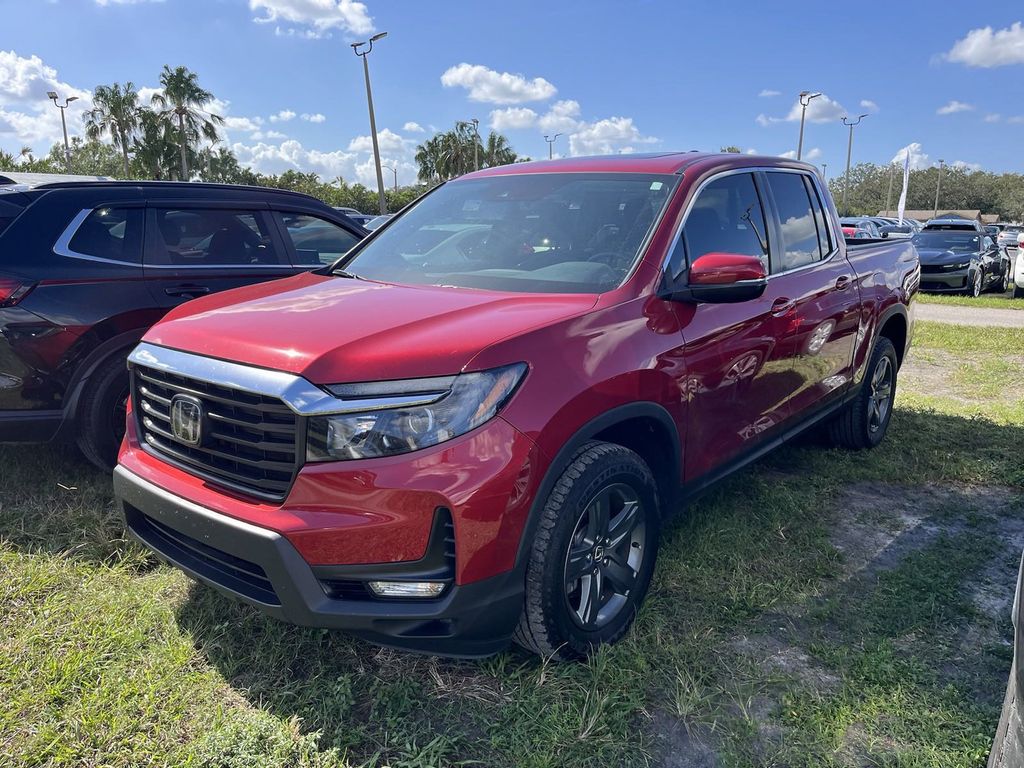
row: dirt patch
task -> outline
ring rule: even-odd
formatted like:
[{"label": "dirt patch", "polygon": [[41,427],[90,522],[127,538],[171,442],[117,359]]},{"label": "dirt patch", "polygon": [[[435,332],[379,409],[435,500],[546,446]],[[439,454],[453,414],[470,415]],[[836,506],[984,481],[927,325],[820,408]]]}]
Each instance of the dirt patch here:
[{"label": "dirt patch", "polygon": [[1024,356],[1011,354],[1000,354],[997,365],[990,355],[952,354],[943,350],[930,348],[911,349],[899,372],[900,390],[956,400],[968,404],[976,404],[997,402],[1014,403],[1020,398],[1016,387],[1008,385],[1018,378],[1018,373],[1024,366]]}]

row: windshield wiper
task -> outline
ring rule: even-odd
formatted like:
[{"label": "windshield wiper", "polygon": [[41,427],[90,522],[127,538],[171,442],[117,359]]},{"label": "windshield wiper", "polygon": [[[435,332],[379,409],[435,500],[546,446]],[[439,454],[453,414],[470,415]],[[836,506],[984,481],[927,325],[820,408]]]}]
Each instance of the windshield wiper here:
[{"label": "windshield wiper", "polygon": [[337,268],[331,272],[332,275],[350,279],[360,280],[364,280],[365,278],[341,268]]}]

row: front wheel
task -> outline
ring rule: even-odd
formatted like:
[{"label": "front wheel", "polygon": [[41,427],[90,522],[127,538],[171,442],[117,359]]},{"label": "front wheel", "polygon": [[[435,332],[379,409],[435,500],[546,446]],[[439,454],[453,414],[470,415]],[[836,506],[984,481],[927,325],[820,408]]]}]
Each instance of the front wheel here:
[{"label": "front wheel", "polygon": [[646,463],[635,452],[613,443],[591,442],[583,445],[559,478],[546,501],[527,565],[524,609],[513,638],[520,646],[547,657],[563,660],[585,658],[598,647],[618,641],[630,627],[649,587],[657,552],[660,529],[660,514],[655,481]]},{"label": "front wheel", "polygon": [[973,279],[967,289],[967,295],[974,298],[978,298],[982,294],[983,278],[982,270],[980,268],[975,271]]},{"label": "front wheel", "polygon": [[127,350],[123,356],[117,355],[94,371],[82,395],[78,416],[77,433],[77,443],[83,455],[94,465],[105,472],[110,472],[116,463],[117,453],[126,430],[126,412],[129,393],[129,378],[126,362]]},{"label": "front wheel", "polygon": [[857,395],[843,409],[829,425],[829,434],[833,444],[855,450],[876,447],[885,436],[891,419],[897,384],[897,359],[894,346],[888,338],[880,337],[877,341],[866,370],[865,378]]}]

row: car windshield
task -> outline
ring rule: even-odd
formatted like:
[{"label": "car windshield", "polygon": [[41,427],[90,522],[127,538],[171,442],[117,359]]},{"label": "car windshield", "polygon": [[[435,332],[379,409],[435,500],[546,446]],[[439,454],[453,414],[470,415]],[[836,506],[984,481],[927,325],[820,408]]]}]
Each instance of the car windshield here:
[{"label": "car windshield", "polygon": [[536,173],[488,177],[451,182],[431,193],[354,252],[341,266],[346,272],[376,281],[538,293],[598,293],[617,287],[631,271],[642,246],[675,187],[678,176],[643,174]]},{"label": "car windshield", "polygon": [[962,251],[977,251],[980,244],[980,235],[967,231],[945,230],[943,231],[926,231],[917,234],[911,239],[916,246],[925,248]]}]

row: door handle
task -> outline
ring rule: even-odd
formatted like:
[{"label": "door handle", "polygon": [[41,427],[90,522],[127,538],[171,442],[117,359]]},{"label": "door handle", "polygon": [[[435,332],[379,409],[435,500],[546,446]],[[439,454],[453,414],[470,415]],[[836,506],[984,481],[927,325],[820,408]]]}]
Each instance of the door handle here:
[{"label": "door handle", "polygon": [[207,286],[186,284],[165,288],[165,294],[172,297],[195,297],[201,295],[210,293],[210,288]]},{"label": "door handle", "polygon": [[839,291],[843,291],[847,289],[851,283],[851,279],[847,275],[843,275],[838,277],[835,284],[835,290]]},{"label": "door handle", "polygon": [[778,298],[773,303],[770,311],[773,316],[780,317],[789,313],[795,306],[795,301],[787,298]]}]

